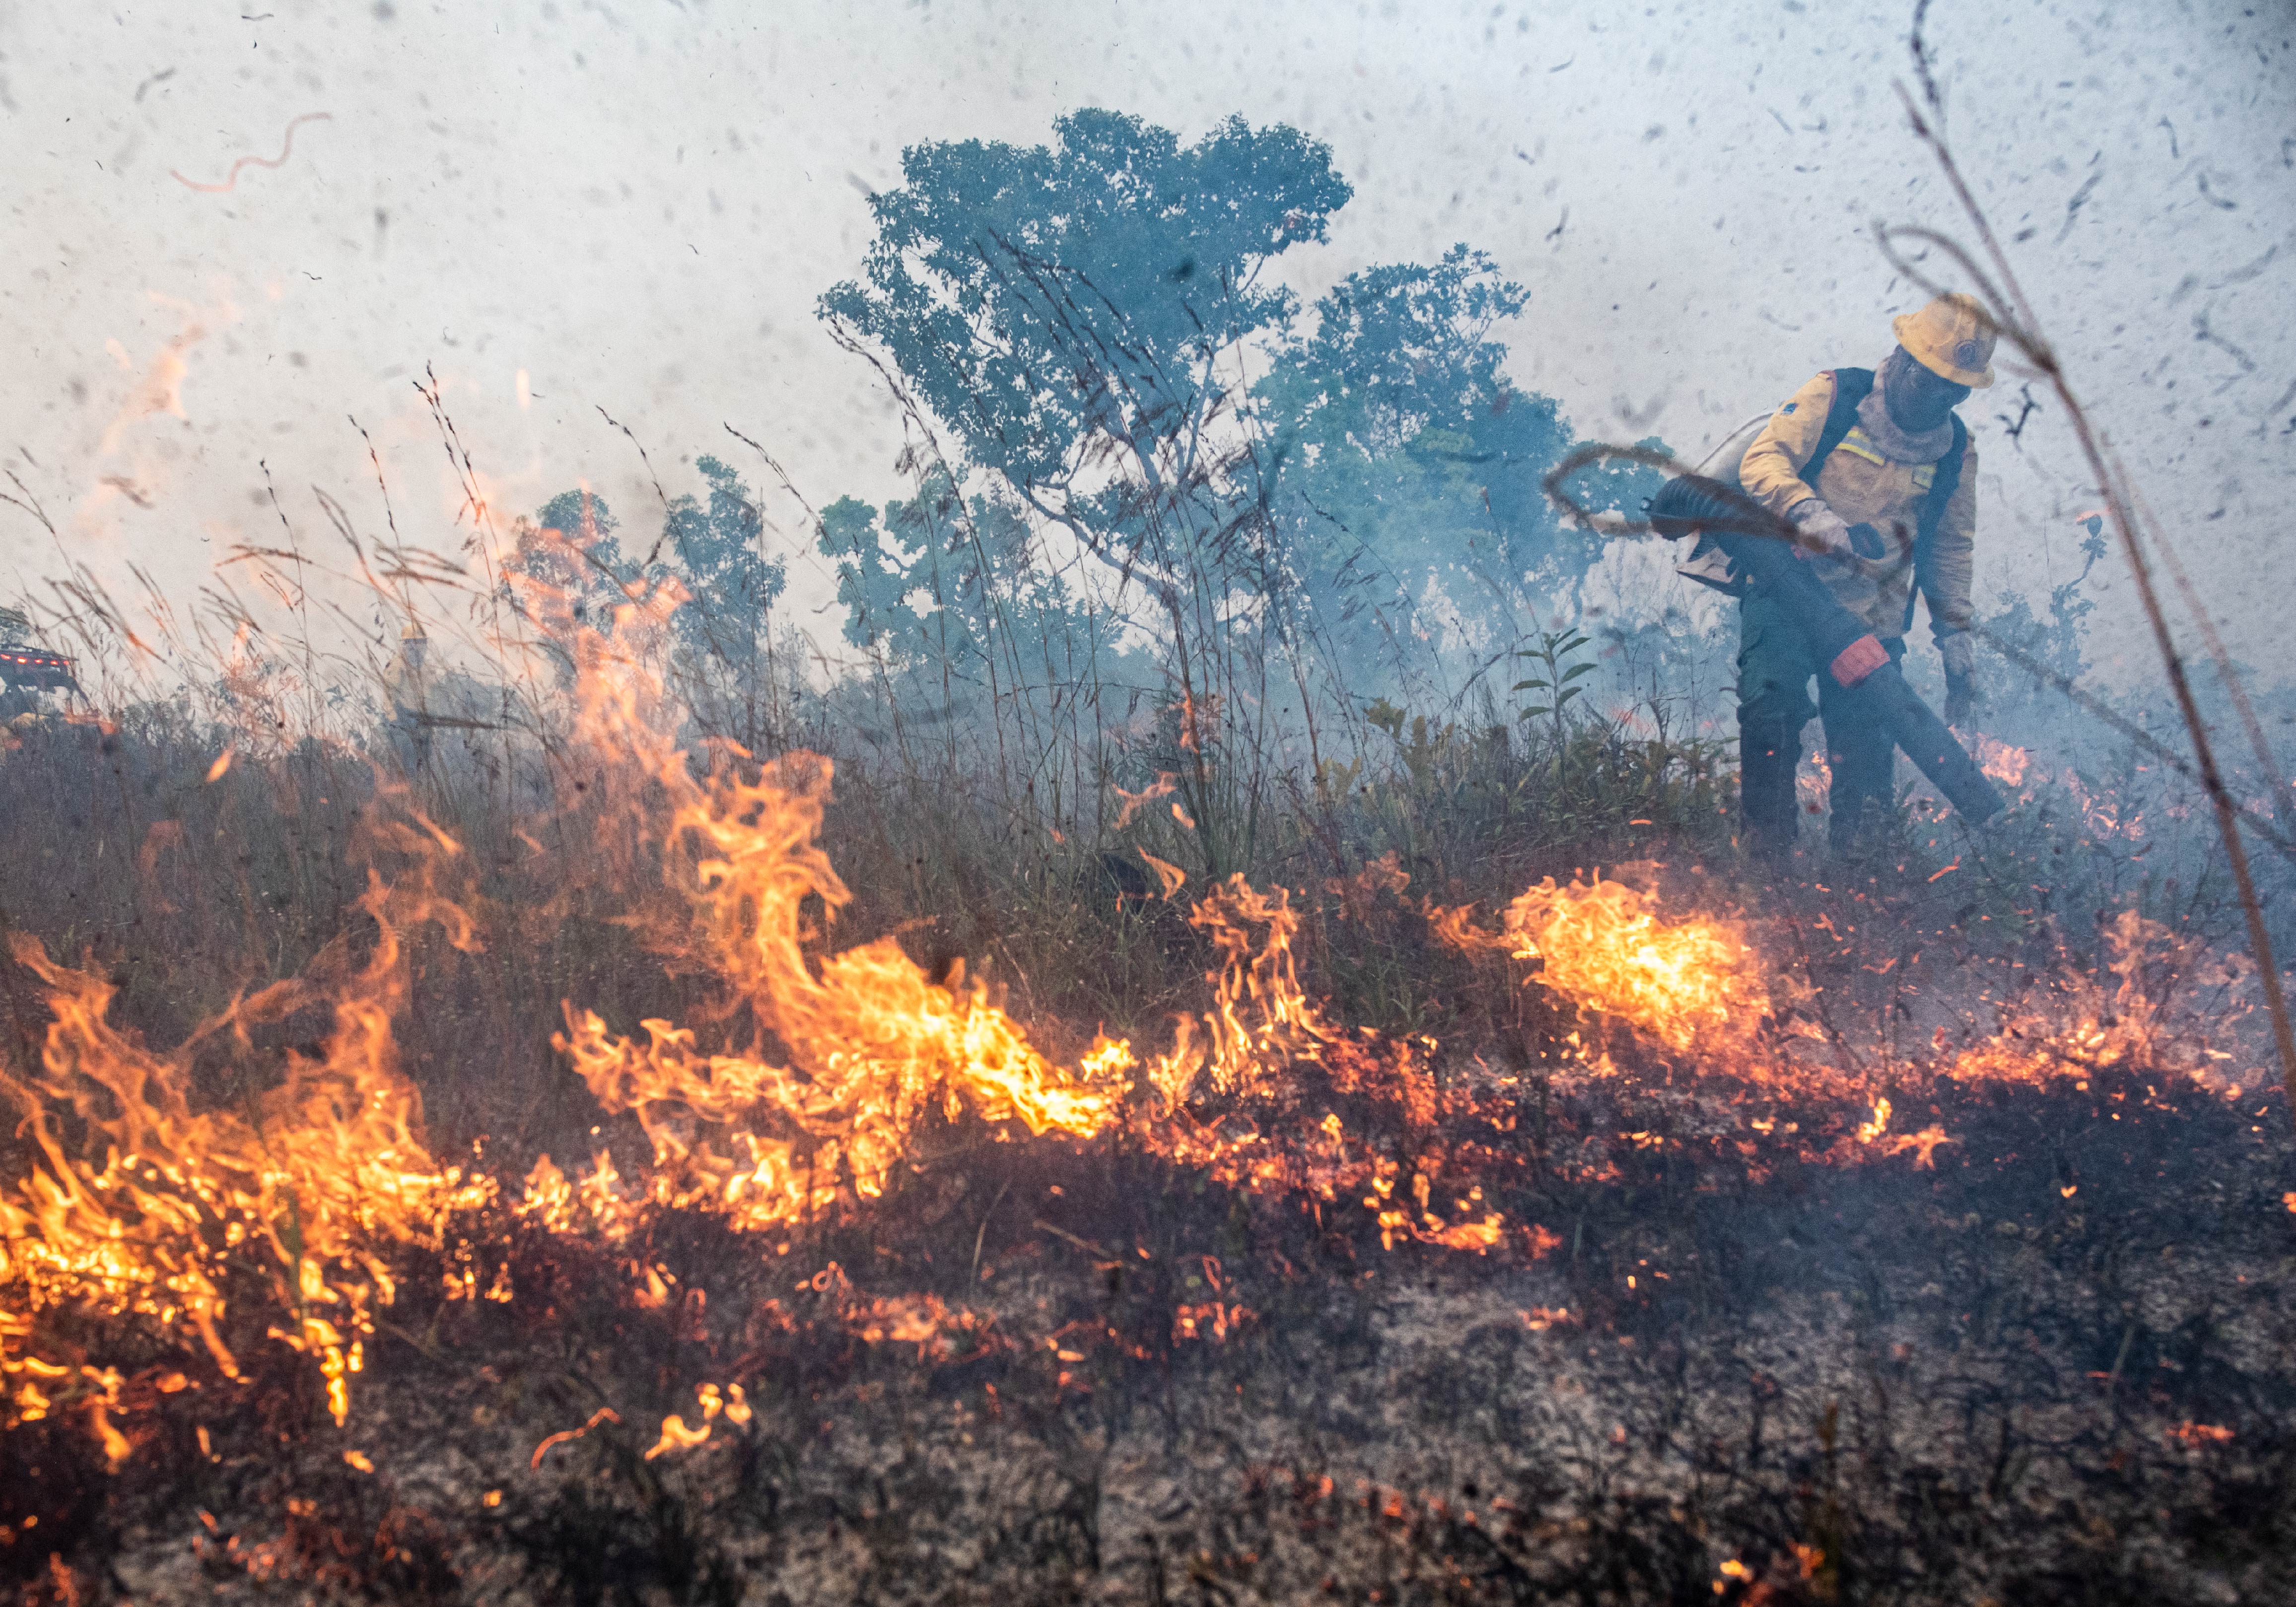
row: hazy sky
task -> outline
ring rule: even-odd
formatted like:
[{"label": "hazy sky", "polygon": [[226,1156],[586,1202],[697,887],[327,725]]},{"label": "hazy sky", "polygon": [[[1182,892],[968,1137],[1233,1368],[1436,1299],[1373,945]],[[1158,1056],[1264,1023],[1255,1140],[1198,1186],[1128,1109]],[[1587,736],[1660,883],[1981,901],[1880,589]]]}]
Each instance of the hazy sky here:
[{"label": "hazy sky", "polygon": [[[0,453],[59,523],[66,548],[117,580],[135,563],[186,598],[232,543],[275,537],[261,463],[308,544],[332,544],[315,486],[376,532],[384,512],[354,415],[375,440],[407,538],[451,551],[460,495],[413,380],[429,367],[504,515],[586,480],[635,523],[656,508],[634,450],[597,409],[629,425],[674,494],[699,484],[689,460],[715,452],[773,486],[728,422],[772,449],[811,502],[895,495],[901,426],[865,368],[832,348],[811,316],[819,291],[856,272],[871,231],[865,193],[896,183],[905,144],[965,136],[1038,143],[1063,110],[1109,105],[1196,135],[1227,115],[1293,124],[1328,142],[1356,193],[1330,243],[1283,259],[1304,295],[1371,262],[1431,259],[1456,240],[1487,249],[1532,292],[1529,314],[1506,333],[1521,382],[1559,396],[1580,434],[1700,447],[1825,365],[1874,363],[1890,346],[1887,316],[1920,300],[1875,250],[1874,220],[1959,225],[1896,102],[1912,6],[1742,0],[1676,4],[330,4],[297,0],[129,5],[0,0],[0,115],[9,180]],[[2290,5],[1941,3],[1931,15],[1954,137],[2062,355],[2197,574],[2237,652],[2276,669],[2293,566],[2283,555],[2296,453],[2296,52]],[[2043,586],[2077,565],[2071,516],[2092,502],[2069,433],[2052,403],[2012,443],[2019,384],[2008,378],[1966,409],[1981,450],[1980,588]],[[57,546],[29,518],[0,505],[0,590],[54,572]],[[818,562],[797,557],[792,588],[808,606],[823,598]],[[803,545],[800,505],[774,488],[770,512]],[[2123,618],[2128,586],[2114,562],[2106,603]]]}]

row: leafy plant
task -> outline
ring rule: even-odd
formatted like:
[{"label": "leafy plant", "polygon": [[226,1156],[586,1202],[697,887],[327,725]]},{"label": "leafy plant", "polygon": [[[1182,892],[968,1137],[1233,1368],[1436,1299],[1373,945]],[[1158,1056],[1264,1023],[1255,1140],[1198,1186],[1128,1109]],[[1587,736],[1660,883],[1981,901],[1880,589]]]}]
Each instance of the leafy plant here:
[{"label": "leafy plant", "polygon": [[[1412,716],[1382,697],[1374,701],[1364,710],[1366,722],[1385,732],[1395,743],[1414,784],[1426,785],[1432,780],[1437,764],[1451,755],[1458,738],[1458,727],[1450,722],[1432,726],[1425,715]],[[1409,737],[1404,735],[1406,718],[1409,725]]]},{"label": "leafy plant", "polygon": [[1541,632],[1537,647],[1517,650],[1515,657],[1530,660],[1543,674],[1514,684],[1512,692],[1544,693],[1546,701],[1521,709],[1517,718],[1525,721],[1544,717],[1552,721],[1558,773],[1569,742],[1565,709],[1585,689],[1573,684],[1596,668],[1593,661],[1566,662],[1573,654],[1590,645],[1589,638],[1573,629]]}]

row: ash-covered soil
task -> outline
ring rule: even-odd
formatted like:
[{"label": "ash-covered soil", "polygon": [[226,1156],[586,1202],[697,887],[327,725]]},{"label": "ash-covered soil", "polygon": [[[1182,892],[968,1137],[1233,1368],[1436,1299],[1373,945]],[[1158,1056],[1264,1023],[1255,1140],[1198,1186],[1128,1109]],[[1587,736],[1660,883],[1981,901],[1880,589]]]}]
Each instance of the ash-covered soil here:
[{"label": "ash-covered soil", "polygon": [[[78,1423],[29,1424],[0,1445],[6,1566],[25,1601],[548,1603],[1523,1602],[2262,1603],[2296,1598],[2296,1158],[2279,1100],[2159,1096],[2126,1076],[2082,1091],[1941,1091],[1937,1166],[1778,1164],[1762,1182],[1691,1151],[1638,1152],[1603,1184],[1528,1183],[1499,1205],[1541,1233],[1486,1256],[1401,1244],[1287,1199],[1248,1200],[1108,1145],[991,1144],[979,1127],[953,1128],[884,1201],[777,1255],[692,1215],[662,1215],[621,1245],[549,1236],[510,1216],[469,1224],[480,1299],[444,1300],[441,1261],[414,1255],[338,1431],[307,1367],[275,1346],[258,1376],[147,1396],[135,1455],[112,1474]],[[506,1266],[514,1300],[485,1300],[492,1259]],[[708,1439],[682,1447],[662,1433],[668,1414]]]}]

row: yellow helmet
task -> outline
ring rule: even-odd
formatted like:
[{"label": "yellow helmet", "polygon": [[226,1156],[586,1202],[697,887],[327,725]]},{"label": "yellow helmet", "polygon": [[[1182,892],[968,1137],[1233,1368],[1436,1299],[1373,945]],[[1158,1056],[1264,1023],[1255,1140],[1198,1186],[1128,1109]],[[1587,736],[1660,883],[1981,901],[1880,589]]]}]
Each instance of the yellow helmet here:
[{"label": "yellow helmet", "polygon": [[1896,317],[1891,324],[1900,345],[1927,368],[1951,381],[1977,389],[1991,387],[1995,377],[1989,365],[1997,340],[1997,326],[1973,296],[1957,292],[1938,297],[1918,311]]},{"label": "yellow helmet", "polygon": [[402,642],[415,641],[427,641],[427,634],[419,621],[411,620],[402,628],[401,638]]}]

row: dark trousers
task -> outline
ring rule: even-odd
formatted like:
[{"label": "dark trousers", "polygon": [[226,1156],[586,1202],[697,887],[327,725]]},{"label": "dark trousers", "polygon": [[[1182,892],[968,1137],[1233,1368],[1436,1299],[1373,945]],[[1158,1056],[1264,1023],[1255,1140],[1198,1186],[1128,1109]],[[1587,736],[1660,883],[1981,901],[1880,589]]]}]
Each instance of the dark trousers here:
[{"label": "dark trousers", "polygon": [[[1847,714],[1842,690],[1816,657],[1796,622],[1757,589],[1742,599],[1741,641],[1737,660],[1743,837],[1757,852],[1779,853],[1792,849],[1798,837],[1800,812],[1794,785],[1802,728],[1813,716],[1823,719],[1827,761],[1832,773],[1830,801],[1837,847],[1857,835],[1867,799],[1877,800],[1884,811],[1895,806],[1894,746],[1887,734]],[[1884,643],[1894,661],[1903,658],[1902,637]],[[1814,704],[1808,689],[1815,677],[1820,694]]]}]

